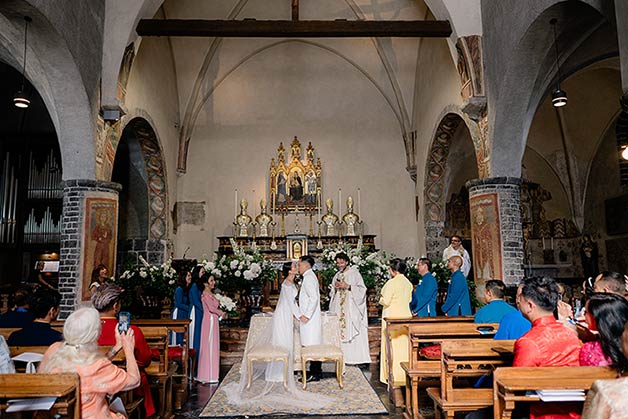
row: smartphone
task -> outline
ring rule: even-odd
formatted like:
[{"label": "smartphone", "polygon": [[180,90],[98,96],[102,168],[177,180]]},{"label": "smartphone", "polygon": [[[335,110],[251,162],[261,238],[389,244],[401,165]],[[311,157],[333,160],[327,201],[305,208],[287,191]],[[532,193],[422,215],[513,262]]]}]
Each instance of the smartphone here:
[{"label": "smartphone", "polygon": [[121,311],[118,315],[118,329],[121,334],[125,333],[129,330],[130,326],[130,322],[131,318],[130,313],[125,311]]}]

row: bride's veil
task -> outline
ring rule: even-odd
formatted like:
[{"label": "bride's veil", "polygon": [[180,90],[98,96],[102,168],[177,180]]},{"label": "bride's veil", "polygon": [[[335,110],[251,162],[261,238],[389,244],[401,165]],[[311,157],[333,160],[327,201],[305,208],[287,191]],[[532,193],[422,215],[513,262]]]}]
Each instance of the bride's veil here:
[{"label": "bride's veil", "polygon": [[[290,350],[286,388],[283,382],[283,361],[268,362],[254,361],[252,365],[250,387],[248,386],[249,374],[249,366],[247,360],[248,353],[272,348],[273,336],[272,321],[267,321],[261,330],[254,330],[250,327],[246,348],[241,365],[239,381],[225,384],[222,388],[230,403],[253,408],[271,409],[279,414],[282,410],[310,410],[325,407],[333,402],[334,398],[309,391],[304,391],[297,387],[293,371],[294,359]],[[272,316],[272,314],[264,314],[264,316]]]}]

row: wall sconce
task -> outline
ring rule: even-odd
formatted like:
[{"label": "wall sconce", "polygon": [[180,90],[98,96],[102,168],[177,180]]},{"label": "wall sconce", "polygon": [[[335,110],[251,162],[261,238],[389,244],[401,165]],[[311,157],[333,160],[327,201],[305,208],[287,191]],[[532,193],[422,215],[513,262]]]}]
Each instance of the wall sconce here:
[{"label": "wall sconce", "polygon": [[25,31],[24,52],[23,61],[22,82],[20,90],[15,94],[13,100],[14,106],[24,109],[29,107],[30,103],[30,99],[25,90],[25,69],[26,65],[27,43],[27,38],[28,24],[33,20],[28,16],[24,16],[25,26]]},{"label": "wall sconce", "polygon": [[553,27],[554,40],[556,55],[556,64],[558,80],[557,83],[557,88],[553,91],[552,96],[552,102],[553,106],[557,108],[565,106],[567,103],[567,93],[561,89],[560,84],[561,75],[560,71],[559,62],[559,54],[557,40],[556,30],[557,18],[550,19],[550,23]]}]

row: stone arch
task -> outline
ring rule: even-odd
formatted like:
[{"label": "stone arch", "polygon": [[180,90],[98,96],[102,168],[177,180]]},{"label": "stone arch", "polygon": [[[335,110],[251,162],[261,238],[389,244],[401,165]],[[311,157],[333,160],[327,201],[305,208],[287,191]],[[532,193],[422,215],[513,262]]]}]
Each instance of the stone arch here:
[{"label": "stone arch", "polygon": [[149,261],[153,263],[162,263],[165,255],[164,244],[167,240],[168,232],[168,202],[166,166],[159,138],[149,117],[144,110],[135,110],[123,118],[121,125],[121,131],[120,142],[129,139],[136,140],[138,147],[135,151],[142,159],[144,173],[141,174],[145,181],[146,193],[146,209],[147,213],[142,219],[146,223],[140,227],[141,237],[136,238],[139,242],[131,244],[133,248],[129,248],[129,243],[126,244],[126,250],[145,252]]},{"label": "stone arch", "polygon": [[[95,179],[95,148],[94,144],[95,128],[94,107],[90,100],[78,66],[62,35],[39,9],[22,0],[0,1],[0,59],[21,71],[23,59],[24,37],[24,15],[30,16],[33,20],[29,26],[27,55],[26,76],[41,96],[48,110],[58,136],[63,167],[63,179]],[[68,164],[68,161],[81,162],[77,164]]]},{"label": "stone arch", "polygon": [[[532,14],[527,7],[528,14],[517,14],[517,22],[510,26],[507,18],[499,28],[508,27],[509,34],[505,35],[503,30],[486,31],[485,51],[493,49],[492,56],[485,60],[486,72],[492,72],[487,83],[489,91],[502,93],[489,96],[489,115],[488,126],[491,142],[491,176],[521,176],[521,163],[530,127],[538,106],[558,80],[553,34],[549,23],[552,18],[558,18],[558,40],[560,55],[561,81],[585,63],[590,63],[593,55],[603,55],[598,51],[589,51],[587,56],[576,53],[579,47],[586,44],[587,40],[606,23],[605,11],[598,1],[591,0],[585,1],[580,0],[565,2],[545,2],[549,5]],[[485,17],[495,18],[492,11],[488,10]]]},{"label": "stone arch", "polygon": [[455,106],[448,106],[441,114],[433,134],[431,144],[428,150],[425,170],[424,193],[424,217],[427,242],[426,241],[427,254],[430,259],[436,259],[441,257],[440,253],[446,246],[447,241],[444,235],[445,226],[446,184],[446,175],[451,143],[454,136],[460,127],[467,129],[472,140],[477,164],[477,159],[481,158],[481,152],[478,151],[481,146],[481,142],[477,124],[471,120]]}]

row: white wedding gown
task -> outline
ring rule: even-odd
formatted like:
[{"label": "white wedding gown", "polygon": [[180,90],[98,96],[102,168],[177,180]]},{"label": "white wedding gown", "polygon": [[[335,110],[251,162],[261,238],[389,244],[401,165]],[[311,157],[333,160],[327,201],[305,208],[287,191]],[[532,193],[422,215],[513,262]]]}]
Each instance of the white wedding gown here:
[{"label": "white wedding gown", "polygon": [[298,291],[295,285],[283,281],[277,306],[267,329],[255,334],[249,331],[249,339],[255,339],[247,343],[248,350],[263,346],[278,346],[289,350],[289,362],[287,382],[287,390],[283,384],[283,365],[282,361],[265,363],[259,362],[253,363],[252,380],[251,386],[247,389],[248,375],[248,368],[247,363],[243,361],[240,368],[240,382],[229,383],[221,387],[231,404],[244,405],[250,408],[258,407],[273,410],[277,412],[294,409],[303,410],[322,408],[332,403],[335,399],[330,397],[297,388],[293,372],[294,338],[294,327],[299,327],[295,322],[300,315],[300,311],[296,303],[296,298]]}]

